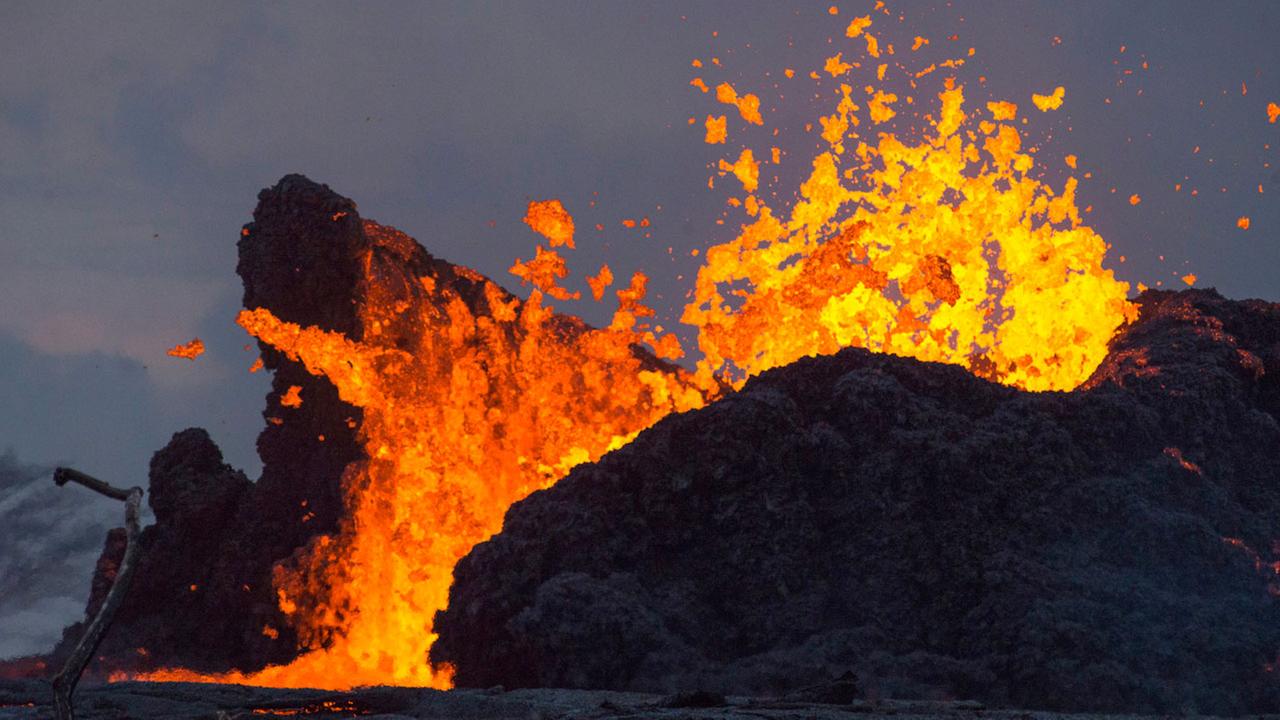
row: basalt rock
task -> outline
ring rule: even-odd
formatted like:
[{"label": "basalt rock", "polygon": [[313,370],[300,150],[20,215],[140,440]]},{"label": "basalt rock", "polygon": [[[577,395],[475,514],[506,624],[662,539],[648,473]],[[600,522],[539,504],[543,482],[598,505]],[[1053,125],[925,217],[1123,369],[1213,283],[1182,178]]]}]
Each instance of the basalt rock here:
[{"label": "basalt rock", "polygon": [[[252,670],[294,658],[300,648],[279,608],[272,582],[273,569],[318,534],[335,531],[343,512],[342,475],[348,464],[364,456],[355,436],[360,410],[340,400],[334,387],[266,345],[259,345],[262,362],[274,375],[263,415],[267,422],[256,443],[264,471],[254,484],[221,462],[221,454],[203,430],[185,430],[152,459],[148,497],[157,521],[142,534],[143,557],[133,584],[89,674],[179,666],[201,671]],[[359,336],[360,261],[371,245],[353,202],[300,175],[290,175],[260,193],[253,221],[242,228],[238,244],[245,308],[268,307],[282,319]],[[110,584],[102,569],[111,567],[109,543],[98,573],[89,609]],[[295,385],[306,400],[305,413],[282,406],[280,401]],[[80,625],[70,626],[53,654],[55,664],[79,636]]]},{"label": "basalt rock", "polygon": [[[114,670],[152,667],[156,660],[153,651],[166,663],[206,668],[226,663],[225,658],[241,652],[241,618],[253,615],[253,594],[231,587],[221,563],[227,534],[253,486],[243,473],[222,462],[222,454],[203,429],[189,429],[175,434],[168,445],[152,457],[148,498],[156,522],[145,528],[139,539],[141,551],[138,568],[110,632],[99,649],[100,662],[91,674],[100,674]],[[109,533],[91,585],[85,617],[93,618],[113,584],[124,550],[124,530],[116,529]],[[58,665],[85,629],[83,621],[68,628],[54,654]]]},{"label": "basalt rock", "polygon": [[155,526],[188,533],[184,540],[196,546],[209,530],[228,523],[244,492],[251,487],[246,477],[223,462],[221,451],[203,429],[193,428],[175,434],[168,445],[153,455],[150,466],[148,502],[156,518]]},{"label": "basalt rock", "polygon": [[[315,536],[335,531],[344,512],[342,480],[345,467],[365,456],[356,436],[361,410],[342,401],[333,385],[265,344],[258,344],[264,367],[274,375],[263,414],[266,424],[256,443],[264,470],[255,483],[222,463],[221,453],[202,429],[182,431],[152,459],[148,498],[157,520],[142,536],[144,554],[133,586],[99,651],[102,661],[90,667],[90,675],[105,675],[111,671],[182,667],[201,671],[252,670],[293,659],[299,651],[297,639],[278,607],[272,580],[274,566],[286,562]],[[361,219],[352,201],[300,175],[289,175],[260,193],[252,221],[243,227],[238,244],[245,308],[265,307],[284,320],[361,338],[359,311],[368,294],[363,263],[382,243],[371,235],[380,231],[425,252],[406,236]],[[90,614],[109,588],[118,549],[109,539],[98,567],[88,608]],[[50,663],[54,667],[79,637],[81,624],[68,628]],[[305,404],[297,409],[282,405],[281,400],[295,385]]]},{"label": "basalt rock", "polygon": [[460,687],[583,687],[659,692],[696,688],[729,694],[780,695],[851,675],[865,697],[973,698],[991,704],[1037,709],[1238,714],[1280,710],[1280,682],[1273,671],[1280,637],[1280,422],[1280,304],[1227,301],[1213,291],[1144,292],[1140,319],[1118,335],[1104,364],[1075,392],[1026,393],[979,379],[959,368],[851,349],[770,371],[751,380],[743,390],[703,409],[666,418],[622,448],[511,507],[501,533],[478,545],[457,565],[448,608],[437,616],[433,661],[453,664]]}]

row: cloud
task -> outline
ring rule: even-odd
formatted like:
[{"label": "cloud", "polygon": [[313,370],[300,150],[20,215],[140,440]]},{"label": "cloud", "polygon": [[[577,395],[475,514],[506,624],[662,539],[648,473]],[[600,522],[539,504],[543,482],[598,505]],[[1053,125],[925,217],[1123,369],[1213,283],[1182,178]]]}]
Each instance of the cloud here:
[{"label": "cloud", "polygon": [[220,284],[183,278],[145,277],[66,266],[41,268],[21,268],[0,289],[0,302],[7,310],[0,328],[17,336],[41,352],[60,355],[102,352],[158,363],[173,344],[190,340],[197,321],[210,313],[221,292]]},{"label": "cloud", "polygon": [[377,187],[410,181],[431,160],[429,149],[443,145],[466,152],[469,162],[493,174],[524,160],[550,135],[568,133],[581,148],[598,150],[645,134],[652,136],[662,123],[653,121],[664,109],[634,102],[639,97],[656,97],[661,81],[656,73],[638,71],[624,62],[600,64],[597,59],[608,54],[605,44],[633,45],[641,41],[626,29],[634,12],[616,9],[602,13],[584,6],[582,13],[605,15],[599,30],[586,36],[555,20],[560,14],[535,5],[433,5],[417,3],[341,4],[277,3],[252,20],[255,42],[242,44],[225,59],[223,91],[199,97],[197,106],[180,123],[181,137],[194,154],[215,168],[273,167],[279,171],[299,169],[319,177]]},{"label": "cloud", "polygon": [[0,173],[8,174],[19,168],[23,176],[61,184],[76,176],[97,176],[126,167],[128,158],[112,140],[127,109],[122,105],[131,87],[158,93],[179,86],[199,70],[215,63],[227,38],[244,16],[228,5],[121,3],[93,3],[76,6],[31,2],[9,7],[0,30],[0,42],[9,57],[23,60],[0,64],[0,97],[5,98],[5,112],[0,113],[0,138],[5,138],[6,161]]},{"label": "cloud", "polygon": [[0,375],[0,404],[6,409],[0,416],[0,442],[29,458],[38,458],[43,462],[73,463],[87,471],[118,483],[142,483],[145,479],[145,458],[138,457],[138,448],[149,444],[158,449],[155,439],[162,434],[156,394],[141,363],[126,358],[99,353],[61,356],[41,353],[11,336],[0,335],[0,362],[7,370]]}]

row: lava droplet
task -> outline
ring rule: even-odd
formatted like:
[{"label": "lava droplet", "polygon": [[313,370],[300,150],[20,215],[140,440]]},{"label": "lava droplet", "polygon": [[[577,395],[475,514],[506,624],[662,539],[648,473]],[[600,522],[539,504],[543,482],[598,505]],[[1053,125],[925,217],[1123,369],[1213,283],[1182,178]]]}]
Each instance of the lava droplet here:
[{"label": "lava droplet", "polygon": [[176,345],[165,352],[169,356],[181,358],[193,361],[205,352],[205,347],[203,342],[197,337],[187,343]]}]

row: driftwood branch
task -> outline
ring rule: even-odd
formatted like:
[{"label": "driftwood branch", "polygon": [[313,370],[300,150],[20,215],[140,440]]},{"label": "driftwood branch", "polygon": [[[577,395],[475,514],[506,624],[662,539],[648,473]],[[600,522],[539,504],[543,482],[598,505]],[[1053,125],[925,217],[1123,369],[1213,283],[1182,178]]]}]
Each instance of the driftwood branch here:
[{"label": "driftwood branch", "polygon": [[132,489],[141,492],[140,488],[120,489],[86,474],[70,468],[60,467],[55,470],[53,478],[55,483],[59,486],[63,486],[68,482],[75,482],[108,497],[127,502]]},{"label": "driftwood branch", "polygon": [[60,487],[72,481],[106,496],[125,502],[126,548],[111,588],[101,606],[63,666],[52,680],[55,713],[58,720],[73,720],[72,696],[80,677],[107,631],[122,600],[135,570],[139,550],[138,537],[140,530],[139,514],[143,490],[139,487],[121,489],[76,470],[60,467],[55,470],[54,481]]}]

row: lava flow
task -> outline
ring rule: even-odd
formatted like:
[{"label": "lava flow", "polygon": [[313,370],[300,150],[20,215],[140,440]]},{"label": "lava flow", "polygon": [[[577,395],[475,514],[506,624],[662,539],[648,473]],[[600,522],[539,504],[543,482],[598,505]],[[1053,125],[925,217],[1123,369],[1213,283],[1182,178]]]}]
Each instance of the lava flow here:
[{"label": "lava flow", "polygon": [[[201,675],[182,670],[164,670],[144,676],[156,680],[214,680],[264,685],[343,688],[356,685],[389,684],[449,687],[450,672],[427,664],[432,616],[446,604],[453,564],[474,545],[497,531],[510,503],[561,478],[572,466],[599,458],[666,414],[700,406],[706,401],[688,372],[632,348],[651,334],[635,318],[644,316],[642,279],[617,292],[622,303],[612,328],[594,329],[543,305],[544,293],[555,294],[556,251],[538,247],[538,260],[516,266],[538,286],[524,302],[475,273],[458,279],[434,272],[413,276],[398,270],[416,248],[411,238],[367,220],[363,229],[375,244],[363,262],[362,340],[281,321],[264,308],[243,312],[238,320],[249,332],[335,384],[342,399],[365,410],[359,432],[369,460],[347,467],[348,517],[338,535],[316,538],[300,567],[276,573],[279,606],[293,621],[302,643],[318,649],[287,666],[271,667],[254,674]],[[560,224],[543,222],[548,204],[534,204],[527,220],[554,244],[572,245],[572,221],[560,210]]]},{"label": "lava flow", "polygon": [[[531,204],[526,222],[549,241],[511,271],[534,288],[523,302],[478,275],[469,278],[474,296],[465,301],[455,287],[428,273],[405,277],[386,258],[412,255],[408,237],[368,221],[364,230],[381,244],[365,261],[361,340],[284,322],[262,308],[240,314],[247,331],[336,385],[342,399],[365,411],[359,435],[369,458],[346,469],[347,519],[337,534],[314,539],[301,563],[277,571],[278,601],[310,651],[291,664],[254,673],[207,676],[174,669],[145,675],[156,680],[220,680],[264,685],[339,688],[370,684],[451,686],[450,668],[429,666],[433,616],[445,606],[455,562],[498,529],[510,504],[555,482],[577,464],[595,460],[670,413],[697,408],[766,369],[850,346],[965,366],[983,377],[1030,390],[1069,390],[1083,382],[1098,365],[1115,330],[1136,313],[1125,297],[1129,288],[1102,265],[1107,244],[1080,220],[1072,178],[1058,191],[1031,176],[1035,161],[1015,125],[1018,106],[1003,101],[965,112],[964,88],[948,77],[918,99],[887,91],[883,85],[892,45],[877,38],[870,15],[848,24],[845,49],[821,68],[836,84],[833,113],[818,119],[824,144],[790,208],[773,208],[761,198],[761,165],[780,162],[777,149],[746,148],[719,163],[721,176],[734,175],[744,192],[729,203],[748,215],[737,238],[709,249],[682,321],[696,328],[701,358],[692,372],[659,359],[682,357],[678,342],[650,323],[641,273],[616,294],[620,305],[609,328],[595,329],[552,310],[545,302],[579,297],[560,284],[569,274],[558,248],[573,250],[573,218],[558,201]],[[723,83],[714,96],[735,107],[745,125],[767,124],[757,97]],[[913,90],[965,62],[962,58],[937,58],[918,68],[893,68]],[[923,130],[901,137],[886,125],[900,113],[914,116]],[[723,145],[729,132],[724,119],[707,118],[706,142]],[[588,282],[597,301],[613,277],[607,265]],[[855,90],[852,73],[865,65],[874,78]]]}]

